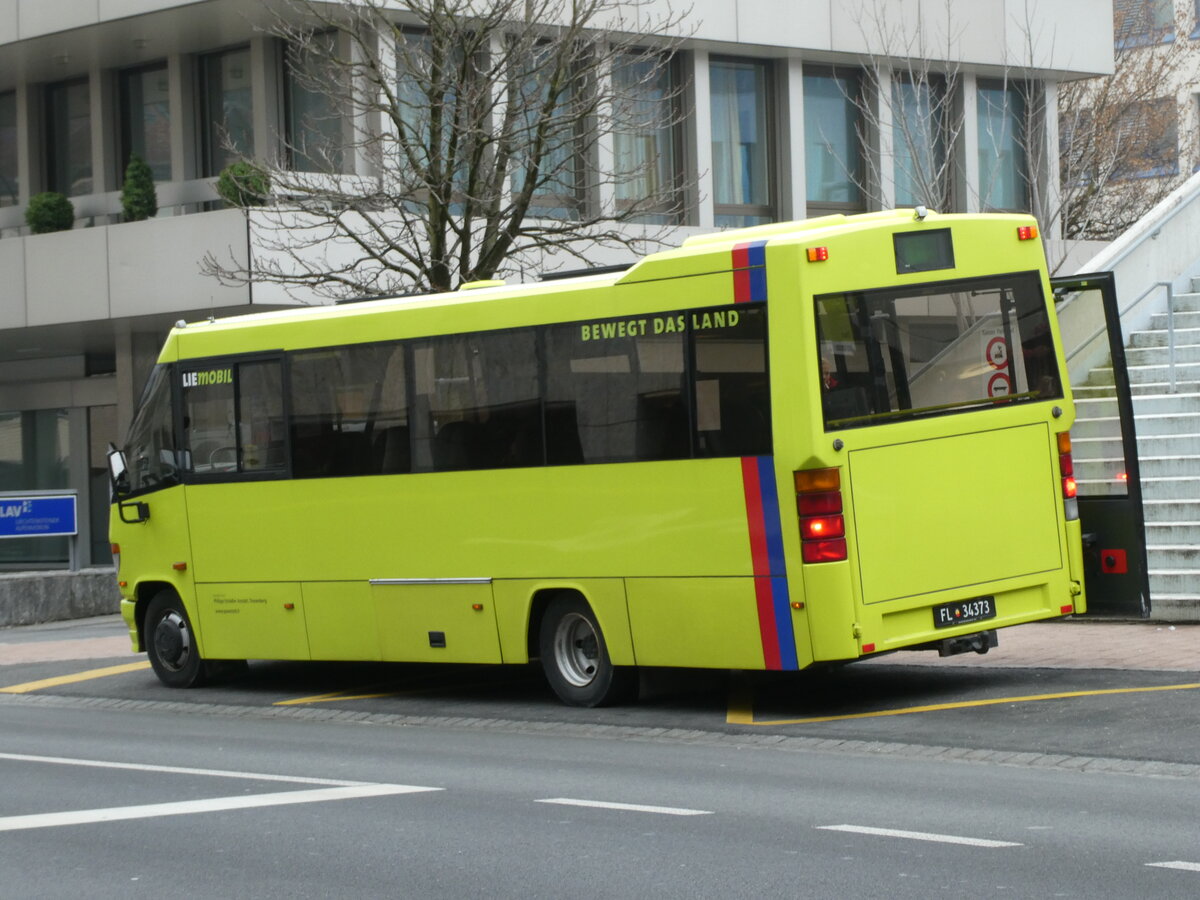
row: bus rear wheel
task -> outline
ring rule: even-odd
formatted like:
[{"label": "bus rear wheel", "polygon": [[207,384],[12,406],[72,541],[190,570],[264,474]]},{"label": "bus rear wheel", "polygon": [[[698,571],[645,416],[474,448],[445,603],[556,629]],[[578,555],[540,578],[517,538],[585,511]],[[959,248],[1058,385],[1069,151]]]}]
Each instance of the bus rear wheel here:
[{"label": "bus rear wheel", "polygon": [[180,598],[172,590],[163,590],[153,597],[147,609],[144,628],[144,640],[151,665],[158,678],[168,687],[187,688],[201,685],[205,681],[206,667],[197,647],[189,618]]},{"label": "bus rear wheel", "polygon": [[591,707],[611,705],[634,697],[638,684],[638,673],[635,667],[619,667],[612,664],[601,629],[589,605],[579,596],[560,596],[550,603],[542,620],[539,635],[539,648],[542,666],[549,684],[562,701],[572,706]]}]

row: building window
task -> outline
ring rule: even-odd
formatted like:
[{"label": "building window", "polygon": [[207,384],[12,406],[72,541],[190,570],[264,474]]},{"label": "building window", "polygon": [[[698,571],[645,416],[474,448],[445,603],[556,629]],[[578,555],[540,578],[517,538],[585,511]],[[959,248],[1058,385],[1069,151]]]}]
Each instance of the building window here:
[{"label": "building window", "polygon": [[516,139],[519,153],[526,153],[536,145],[542,148],[539,158],[526,158],[523,172],[514,178],[514,191],[521,191],[533,178],[531,213],[539,217],[566,219],[576,217],[583,206],[585,195],[583,177],[584,110],[588,105],[584,92],[588,90],[583,73],[577,71],[565,77],[561,83],[552,82],[553,68],[565,60],[547,44],[535,52],[523,75],[513,80],[508,102],[516,104]]},{"label": "building window", "polygon": [[285,56],[286,142],[290,165],[295,171],[334,173],[343,172],[344,140],[343,128],[344,120],[336,101],[343,92],[338,89],[336,81],[340,76],[329,64],[336,51],[337,32],[329,31],[311,35],[304,45],[288,45]]},{"label": "building window", "polygon": [[749,60],[717,59],[710,64],[710,88],[714,203],[715,221],[718,226],[742,227],[767,223],[775,218],[772,147],[774,126],[772,113],[771,68],[769,63]]},{"label": "building window", "polygon": [[200,125],[203,175],[211,177],[218,174],[228,164],[253,155],[253,124],[249,49],[244,47],[203,56],[200,61],[201,96],[199,103],[202,119]]},{"label": "building window", "polygon": [[1026,150],[1028,100],[1023,89],[1015,85],[980,80],[977,87],[979,180],[980,210],[985,211],[1027,211],[1029,207],[1029,175]]},{"label": "building window", "polygon": [[1173,41],[1175,37],[1174,0],[1114,0],[1114,36],[1116,48],[1120,50],[1146,45]]},{"label": "building window", "polygon": [[859,72],[841,69],[805,67],[803,80],[805,132],[805,165],[808,212],[860,211],[865,208],[864,192],[865,168],[862,149],[863,119],[861,107],[862,86]]},{"label": "building window", "polygon": [[19,180],[17,138],[16,92],[0,93],[0,206],[16,205],[19,200]]},{"label": "building window", "polygon": [[168,72],[165,62],[154,65],[122,71],[119,77],[119,95],[121,127],[121,149],[118,164],[123,174],[132,155],[136,155],[148,163],[155,181],[171,180],[170,115],[168,84]]},{"label": "building window", "polygon": [[1156,100],[1135,103],[1122,113],[1117,123],[1117,144],[1123,148],[1119,164],[1113,175],[1118,178],[1140,178],[1176,175],[1179,171],[1178,124],[1178,107],[1172,98],[1161,98]]},{"label": "building window", "polygon": [[680,151],[675,66],[668,60],[647,56],[630,56],[618,62],[613,71],[612,82],[614,98],[614,171],[616,178],[615,194],[618,212],[638,211],[637,220],[658,224],[672,224],[679,221],[681,204],[679,194]]},{"label": "building window", "polygon": [[[0,411],[0,491],[21,492],[69,488],[70,419],[67,409],[45,409],[20,411]],[[0,567],[9,566],[17,567],[65,563],[68,557],[68,539],[61,537],[35,537],[0,541]]]},{"label": "building window", "polygon": [[940,210],[949,210],[950,206],[946,129],[944,125],[947,100],[945,80],[935,76],[917,80],[897,76],[892,83],[893,150],[895,197],[895,206],[925,205]]},{"label": "building window", "polygon": [[92,169],[89,86],[86,79],[48,85],[45,96],[46,150],[46,189],[70,196],[90,193],[92,189]]}]

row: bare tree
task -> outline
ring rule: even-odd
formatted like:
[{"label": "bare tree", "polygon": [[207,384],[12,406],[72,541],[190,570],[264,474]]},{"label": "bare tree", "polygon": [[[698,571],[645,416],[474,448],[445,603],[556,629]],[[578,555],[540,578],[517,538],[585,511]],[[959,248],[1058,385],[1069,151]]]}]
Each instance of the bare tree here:
[{"label": "bare tree", "polygon": [[377,295],[442,290],[543,264],[545,259],[586,261],[598,246],[643,252],[679,221],[688,187],[682,181],[673,136],[682,117],[682,89],[671,56],[681,37],[680,16],[669,10],[648,20],[639,5],[611,0],[407,0],[402,10],[388,0],[276,0],[267,32],[283,41],[293,100],[292,122],[302,124],[281,138],[282,156],[252,162],[270,182],[270,203],[234,198],[252,216],[251,263],[247,268],[207,255],[202,269],[226,283],[273,282],[300,296]]},{"label": "bare tree", "polygon": [[[1184,162],[1195,158],[1195,137],[1180,134],[1177,88],[1195,79],[1196,61],[1184,40],[1162,42],[1152,23],[1141,20],[1149,4],[1116,6],[1114,29],[1117,48],[1112,76],[1065,83],[1059,86],[1058,105],[1060,136],[1060,209],[1064,237],[1109,240],[1119,236],[1179,185],[1189,172]],[[1182,15],[1173,23],[1177,33],[1186,34],[1191,26]]]}]

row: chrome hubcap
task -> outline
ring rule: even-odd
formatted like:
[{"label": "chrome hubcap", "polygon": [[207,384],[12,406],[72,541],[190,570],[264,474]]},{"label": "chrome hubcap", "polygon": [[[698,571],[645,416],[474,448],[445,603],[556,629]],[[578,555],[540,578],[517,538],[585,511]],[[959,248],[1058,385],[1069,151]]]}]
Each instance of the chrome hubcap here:
[{"label": "chrome hubcap", "polygon": [[179,671],[188,663],[191,650],[190,633],[186,622],[177,612],[171,611],[164,616],[156,626],[153,639],[156,655],[163,666],[172,671]]}]

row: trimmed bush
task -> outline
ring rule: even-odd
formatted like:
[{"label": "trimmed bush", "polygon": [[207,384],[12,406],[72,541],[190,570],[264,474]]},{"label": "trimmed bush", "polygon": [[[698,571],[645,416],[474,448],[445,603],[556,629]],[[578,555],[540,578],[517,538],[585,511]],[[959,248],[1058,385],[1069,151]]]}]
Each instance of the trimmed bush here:
[{"label": "trimmed bush", "polygon": [[154,217],[158,211],[156,191],[151,170],[148,164],[136,154],[132,154],[125,172],[125,177],[121,195],[123,220],[127,222],[144,220]]},{"label": "trimmed bush", "polygon": [[25,213],[25,220],[32,234],[42,234],[68,230],[73,227],[75,216],[73,204],[66,196],[58,192],[44,192],[31,197]]},{"label": "trimmed bush", "polygon": [[267,173],[252,163],[243,160],[231,164],[222,170],[217,180],[217,192],[228,206],[241,208],[264,205],[269,197],[270,187],[270,180]]}]

